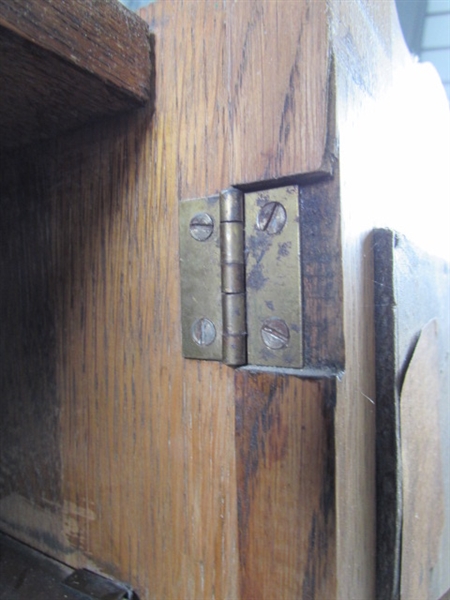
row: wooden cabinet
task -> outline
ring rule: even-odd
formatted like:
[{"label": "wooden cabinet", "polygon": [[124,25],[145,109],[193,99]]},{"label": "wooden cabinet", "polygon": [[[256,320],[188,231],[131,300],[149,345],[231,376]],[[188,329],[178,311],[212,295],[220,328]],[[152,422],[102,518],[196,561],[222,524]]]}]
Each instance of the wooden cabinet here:
[{"label": "wooden cabinet", "polygon": [[[436,75],[414,63],[404,46],[391,2],[344,3],[267,1],[230,2],[163,0],[139,12],[152,34],[150,45],[134,16],[126,43],[112,30],[118,54],[141,52],[133,78],[151,82],[130,104],[147,100],[143,107],[83,125],[69,121],[69,131],[1,151],[1,395],[0,530],[74,568],[87,568],[130,583],[141,599],[339,599],[369,600],[376,597],[376,503],[375,458],[376,418],[373,228],[382,224],[414,233],[409,224],[418,210],[413,189],[430,176],[437,182],[430,206],[445,192],[445,173],[438,166],[448,150],[448,109]],[[211,195],[231,185],[251,191],[294,184],[299,186],[302,239],[301,260],[305,364],[303,370],[231,368],[216,362],[183,359],[181,349],[178,207],[180,200]],[[443,119],[420,139],[405,135],[405,96],[419,120],[429,107]],[[420,140],[436,142],[432,173],[416,170],[422,155],[434,152]],[[408,196],[398,196],[414,141],[413,184],[403,183]],[[421,230],[439,227],[430,211],[422,217]],[[97,72],[97,85],[113,95],[110,81]],[[96,5],[66,2],[89,16]],[[128,15],[111,0],[104,9]],[[21,3],[2,0],[4,11]],[[401,219],[395,219],[392,206],[401,206]],[[94,45],[87,62],[98,53]]]}]

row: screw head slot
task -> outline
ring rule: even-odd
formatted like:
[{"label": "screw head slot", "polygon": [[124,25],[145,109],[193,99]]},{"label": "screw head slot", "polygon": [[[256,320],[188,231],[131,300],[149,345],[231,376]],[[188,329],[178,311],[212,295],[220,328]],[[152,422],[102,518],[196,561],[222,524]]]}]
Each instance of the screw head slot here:
[{"label": "screw head slot", "polygon": [[256,225],[258,230],[267,232],[271,235],[278,234],[282,231],[285,225],[287,218],[286,210],[282,204],[278,202],[269,202],[260,209],[257,217],[257,221]]},{"label": "screw head slot", "polygon": [[288,345],[290,337],[289,327],[287,325],[284,320],[276,317],[270,317],[265,320],[261,328],[261,334],[264,344],[270,349],[276,350],[284,348]]},{"label": "screw head slot", "polygon": [[214,230],[214,221],[212,217],[207,213],[198,213],[193,216],[189,224],[189,228],[191,236],[196,240],[201,242],[205,241],[210,238]]},{"label": "screw head slot", "polygon": [[200,318],[194,322],[191,329],[193,341],[199,346],[208,346],[213,343],[216,337],[216,330],[214,324],[209,319],[205,318]]}]

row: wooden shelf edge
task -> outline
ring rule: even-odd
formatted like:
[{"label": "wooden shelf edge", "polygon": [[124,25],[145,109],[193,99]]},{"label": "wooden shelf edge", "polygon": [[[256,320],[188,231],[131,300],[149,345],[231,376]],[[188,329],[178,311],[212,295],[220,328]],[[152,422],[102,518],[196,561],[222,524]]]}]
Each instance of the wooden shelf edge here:
[{"label": "wooden shelf edge", "polygon": [[0,143],[1,147],[12,147],[51,137],[63,131],[81,126],[89,121],[134,108],[152,100],[154,80],[153,39],[146,23],[115,0],[30,0],[25,4],[20,0],[0,0],[0,77],[2,84],[0,91],[0,126],[2,133]]}]

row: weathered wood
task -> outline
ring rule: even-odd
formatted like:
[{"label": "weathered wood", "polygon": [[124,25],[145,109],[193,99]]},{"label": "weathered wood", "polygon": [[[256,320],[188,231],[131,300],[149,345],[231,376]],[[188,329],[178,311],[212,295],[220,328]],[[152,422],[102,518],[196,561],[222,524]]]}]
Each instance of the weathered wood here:
[{"label": "weathered wood", "polygon": [[334,442],[334,421],[335,379],[322,379],[314,380],[290,378],[279,375],[242,371],[236,374],[236,439],[238,494],[238,509],[241,598],[248,600],[271,600],[275,598],[334,598],[336,593],[335,463]]},{"label": "weathered wood", "polygon": [[[450,430],[450,415],[448,409],[449,379],[450,286],[448,264],[442,259],[431,256],[408,242],[404,237],[388,229],[374,231],[376,346],[377,389],[377,528],[378,596],[384,599],[402,597],[404,584],[414,585],[414,553],[427,550],[425,542],[406,543],[407,536],[412,536],[412,525],[405,522],[405,510],[410,510],[415,494],[411,488],[405,489],[402,453],[407,446],[413,447],[428,434],[434,440],[427,442],[427,454],[429,458],[433,453],[433,443],[437,443],[442,455],[432,461],[433,468],[440,467],[441,482],[449,479],[449,465],[445,457],[450,453],[450,442],[446,433]],[[423,573],[422,580],[427,589],[425,596],[437,598],[450,587],[448,573],[450,528],[446,517],[445,526],[437,534],[434,529],[439,515],[438,502],[431,499],[432,492],[441,501],[441,494],[428,487],[427,506],[430,512],[421,515],[421,524],[426,523],[427,531],[439,540],[432,573]],[[435,365],[422,371],[427,363],[427,356],[423,354],[419,364],[410,362],[413,354],[421,350],[416,345],[421,330],[428,321],[437,318]],[[413,415],[401,426],[402,398],[405,392],[409,404],[419,404]],[[422,387],[435,368],[436,379],[428,381],[426,393]],[[414,385],[404,392],[406,377],[413,378]],[[423,482],[416,486],[417,498],[425,487]],[[445,491],[446,515],[450,509],[450,501]],[[434,425],[420,413],[426,409]],[[410,556],[410,566],[402,561],[405,556]],[[439,412],[438,428],[433,408]],[[403,535],[402,528],[409,526],[409,531]],[[417,590],[411,597],[424,595]],[[426,469],[431,476],[432,470],[430,464]],[[414,428],[419,436],[418,441],[414,436]],[[410,466],[417,461],[409,458]],[[421,374],[418,382],[416,370]]]},{"label": "weathered wood", "polygon": [[343,328],[343,313],[341,237],[339,205],[339,178],[337,173],[334,177],[300,188],[300,217],[302,281],[303,311],[303,341],[304,363],[306,368],[311,367],[323,372],[327,371],[335,375],[344,369],[345,362],[345,350]]},{"label": "weathered wood", "polygon": [[[381,598],[375,590],[375,423],[376,409],[373,270],[371,231],[373,227],[389,225],[398,229],[430,251],[440,251],[448,245],[449,193],[448,165],[450,160],[448,103],[436,72],[428,65],[415,63],[407,51],[398,23],[394,2],[330,2],[330,22],[336,78],[336,101],[340,180],[340,209],[342,229],[344,328],[346,355],[345,373],[337,388],[336,426],[338,561],[338,597],[344,599]],[[412,286],[417,281],[410,275]],[[431,155],[425,148],[434,148]]]},{"label": "weathered wood", "polygon": [[136,107],[150,100],[154,92],[154,71],[153,42],[146,23],[114,0],[80,2],[76,0],[32,0],[25,3],[18,0],[1,0],[0,5],[0,146],[11,147],[54,136],[62,131],[78,127],[86,122]]}]

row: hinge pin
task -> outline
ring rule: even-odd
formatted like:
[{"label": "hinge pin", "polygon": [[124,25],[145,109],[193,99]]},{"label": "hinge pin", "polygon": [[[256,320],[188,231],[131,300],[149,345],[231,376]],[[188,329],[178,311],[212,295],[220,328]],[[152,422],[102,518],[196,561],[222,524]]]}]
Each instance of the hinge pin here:
[{"label": "hinge pin", "polygon": [[244,226],[243,193],[236,189],[231,188],[222,192],[220,196],[221,238],[222,305],[223,323],[223,360],[227,365],[238,366],[246,363],[246,323],[245,290],[244,239]]}]

